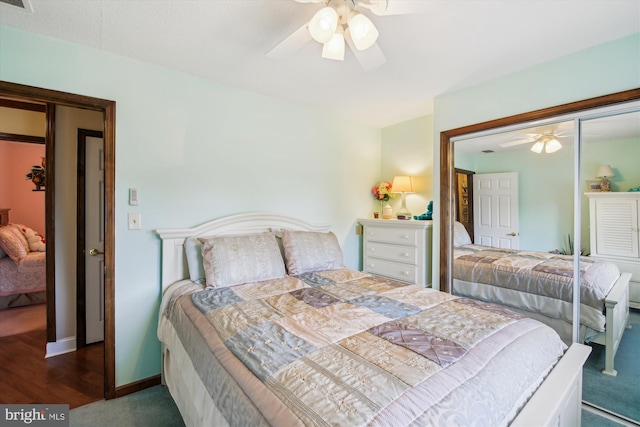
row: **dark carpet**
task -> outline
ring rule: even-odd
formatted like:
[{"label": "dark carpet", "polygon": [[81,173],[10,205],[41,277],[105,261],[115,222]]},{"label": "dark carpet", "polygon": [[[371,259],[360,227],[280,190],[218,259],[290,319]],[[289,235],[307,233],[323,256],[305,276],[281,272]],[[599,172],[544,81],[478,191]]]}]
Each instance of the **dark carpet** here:
[{"label": "dark carpet", "polygon": [[583,401],[589,402],[640,423],[640,310],[631,310],[629,321],[633,328],[625,330],[615,358],[614,368],[619,374],[615,377],[602,374],[605,357],[604,346],[596,344],[591,345],[593,350],[584,367],[583,374]]},{"label": "dark carpet", "polygon": [[85,405],[71,410],[69,415],[70,427],[100,427],[104,426],[133,427],[184,427],[184,423],[180,414],[166,387],[162,386],[156,386],[119,398],[106,401],[104,400]]}]

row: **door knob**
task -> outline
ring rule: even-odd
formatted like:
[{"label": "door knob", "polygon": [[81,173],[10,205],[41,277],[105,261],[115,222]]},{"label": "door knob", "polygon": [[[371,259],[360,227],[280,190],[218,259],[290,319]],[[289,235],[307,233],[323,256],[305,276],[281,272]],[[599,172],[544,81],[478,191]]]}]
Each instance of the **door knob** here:
[{"label": "door knob", "polygon": [[104,252],[99,250],[95,248],[91,248],[93,249],[90,249],[89,254],[90,256],[94,256],[104,254]]},{"label": "door knob", "polygon": [[517,236],[517,233],[513,232],[509,233],[506,234],[509,236]]}]

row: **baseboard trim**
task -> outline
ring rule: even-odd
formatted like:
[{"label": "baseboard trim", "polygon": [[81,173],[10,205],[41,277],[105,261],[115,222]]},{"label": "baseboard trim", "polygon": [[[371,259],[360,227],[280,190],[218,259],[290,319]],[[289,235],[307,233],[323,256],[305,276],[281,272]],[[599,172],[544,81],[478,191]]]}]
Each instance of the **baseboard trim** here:
[{"label": "baseboard trim", "polygon": [[161,384],[161,378],[160,374],[155,376],[144,379],[128,384],[122,386],[116,387],[115,394],[115,398],[121,397],[130,394]]},{"label": "baseboard trim", "polygon": [[626,427],[633,427],[640,426],[639,423],[622,415],[616,413],[589,402],[582,401],[582,409],[619,424]]},{"label": "baseboard trim", "polygon": [[46,351],[45,358],[52,357],[71,352],[76,351],[76,336],[64,338],[53,342],[47,342],[46,347]]}]

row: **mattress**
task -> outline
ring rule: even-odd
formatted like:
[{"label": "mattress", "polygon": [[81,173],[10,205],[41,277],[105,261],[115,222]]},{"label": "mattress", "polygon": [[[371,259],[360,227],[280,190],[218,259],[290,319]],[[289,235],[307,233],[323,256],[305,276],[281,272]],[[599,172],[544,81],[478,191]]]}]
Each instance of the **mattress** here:
[{"label": "mattress", "polygon": [[555,332],[545,325],[500,307],[412,285],[408,285],[346,269],[336,269],[223,288],[204,289],[200,286],[183,282],[166,292],[162,305],[158,337],[172,352],[168,329],[174,332],[209,395],[224,418],[232,425],[496,425],[508,425],[562,355],[566,347]]}]

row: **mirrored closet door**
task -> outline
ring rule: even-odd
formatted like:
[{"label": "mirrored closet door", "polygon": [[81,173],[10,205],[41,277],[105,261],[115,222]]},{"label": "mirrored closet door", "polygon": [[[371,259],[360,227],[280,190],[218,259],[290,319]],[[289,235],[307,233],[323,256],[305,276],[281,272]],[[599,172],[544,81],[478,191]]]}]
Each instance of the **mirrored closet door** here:
[{"label": "mirrored closet door", "polygon": [[614,360],[615,376],[602,375],[599,368],[606,362],[605,346],[592,344],[593,349],[583,372],[583,400],[591,405],[608,410],[617,415],[640,423],[640,388],[637,383],[640,376],[640,309],[640,255],[638,246],[640,238],[638,211],[640,207],[640,112],[631,108],[627,110],[606,110],[580,121],[581,148],[582,192],[580,223],[583,251],[595,259],[599,259],[613,263],[623,272],[632,273],[628,291],[629,314],[627,322],[631,327],[623,332]]},{"label": "mirrored closet door", "polygon": [[[605,334],[598,334],[608,320],[598,317],[596,309],[588,307],[590,296],[582,289],[569,287],[559,292],[567,302],[554,302],[552,296],[536,295],[529,302],[507,289],[492,291],[477,284],[465,287],[465,280],[455,278],[455,260],[462,244],[493,247],[495,252],[517,249],[525,252],[523,256],[547,262],[575,283],[580,283],[596,270],[591,267],[602,261],[613,262],[621,273],[633,273],[627,293],[620,300],[624,315],[608,322],[623,327],[616,346],[615,367],[608,369],[610,375],[602,374],[608,359],[605,345],[591,343],[593,350],[584,370],[584,401],[626,418],[640,421],[636,402],[640,400],[640,391],[632,379],[640,375],[637,353],[640,341],[630,329],[624,329],[624,323],[638,324],[639,312],[633,308],[637,298],[640,261],[638,257],[640,190],[640,176],[640,91],[629,91],[626,97],[615,94],[607,103],[585,101],[585,107],[576,110],[556,108],[556,114],[535,112],[515,120],[498,121],[443,133],[441,156],[441,289],[486,300],[492,299],[551,325],[566,342],[590,340],[606,344]],[[461,226],[462,210],[459,170],[472,178],[473,195],[467,201],[473,224]],[[602,291],[611,293],[614,285],[621,287],[616,270]],[[590,317],[590,310],[594,311],[594,323],[573,321]],[[465,230],[469,238],[460,240],[457,230]],[[612,228],[616,232],[603,241],[604,232],[610,233]]]}]

